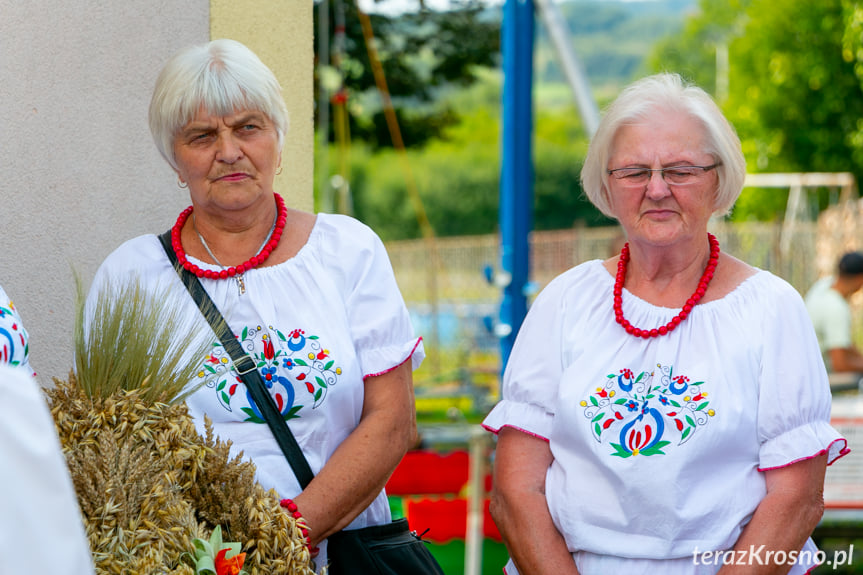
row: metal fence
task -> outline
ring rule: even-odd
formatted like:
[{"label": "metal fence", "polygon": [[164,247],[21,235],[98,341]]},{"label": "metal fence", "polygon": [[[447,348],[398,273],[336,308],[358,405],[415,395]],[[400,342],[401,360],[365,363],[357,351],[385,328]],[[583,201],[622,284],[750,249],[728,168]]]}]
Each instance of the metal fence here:
[{"label": "metal fence", "polygon": [[[456,306],[463,304],[488,304],[500,301],[500,290],[488,282],[483,272],[485,266],[495,267],[500,260],[498,235],[483,235],[391,242],[387,247],[402,294],[410,307]],[[811,222],[798,223],[790,240],[790,249],[782,250],[780,243],[782,224],[717,222],[711,225],[711,231],[717,235],[723,250],[756,267],[768,270],[785,279],[802,293],[819,276],[816,255],[816,224]],[[540,232],[533,232],[530,237],[531,280],[539,290],[556,276],[575,265],[593,259],[604,259],[618,253],[624,237],[618,227],[602,227]]]},{"label": "metal fence", "polygon": [[[499,342],[490,329],[498,317],[502,294],[500,289],[487,281],[484,267],[495,267],[499,261],[499,238],[496,234],[394,242],[386,245],[394,269],[396,278],[409,309],[415,328],[424,338],[429,358],[417,378],[418,385],[451,382],[464,392],[476,395],[475,382],[478,374],[483,374],[489,384],[491,375],[499,373]],[[711,226],[724,251],[756,267],[767,270],[787,280],[802,294],[819,276],[819,267],[816,255],[816,223],[798,223],[789,241],[782,242],[782,224],[714,222]],[[618,253],[623,244],[623,235],[619,227],[603,227],[532,233],[529,240],[532,283],[536,293],[555,277],[573,266],[592,259],[605,259]]]}]

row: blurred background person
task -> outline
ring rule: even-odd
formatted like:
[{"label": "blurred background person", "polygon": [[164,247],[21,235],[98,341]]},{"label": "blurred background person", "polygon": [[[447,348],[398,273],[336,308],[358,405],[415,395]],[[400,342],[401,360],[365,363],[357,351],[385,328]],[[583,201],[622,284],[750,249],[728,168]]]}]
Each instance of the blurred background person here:
[{"label": "blurred background person", "polygon": [[836,275],[820,279],[810,288],[805,297],[806,306],[813,323],[825,364],[829,372],[839,374],[850,374],[856,382],[863,374],[863,356],[854,343],[852,313],[849,303],[850,297],[863,287],[863,253],[856,251],[843,254],[838,262]]}]

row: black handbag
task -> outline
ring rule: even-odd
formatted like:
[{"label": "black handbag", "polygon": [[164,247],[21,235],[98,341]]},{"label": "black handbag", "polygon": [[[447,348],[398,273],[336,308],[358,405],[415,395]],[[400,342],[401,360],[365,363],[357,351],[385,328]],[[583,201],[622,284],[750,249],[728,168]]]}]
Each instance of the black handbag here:
[{"label": "black handbag", "polygon": [[[406,519],[400,519],[387,524],[352,530],[343,530],[328,536],[328,575],[444,575],[443,571],[416,532],[410,530]],[[255,362],[242,348],[221,314],[195,275],[179,265],[171,243],[171,231],[167,230],[159,239],[167,255],[193,299],[230,356],[236,369],[254,400],[303,489],[313,480],[314,474],[287,423],[281,416],[273,398],[267,391]]]}]

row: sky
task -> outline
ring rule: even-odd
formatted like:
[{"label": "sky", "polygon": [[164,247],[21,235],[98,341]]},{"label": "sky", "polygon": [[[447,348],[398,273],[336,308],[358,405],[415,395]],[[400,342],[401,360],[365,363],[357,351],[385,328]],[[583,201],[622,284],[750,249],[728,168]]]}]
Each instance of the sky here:
[{"label": "sky", "polygon": [[[359,0],[359,5],[362,10],[368,13],[377,13],[389,15],[397,15],[406,12],[416,12],[419,8],[420,4],[419,0],[381,0],[377,2],[374,0]],[[426,0],[426,6],[431,9],[436,10],[446,10],[450,5],[452,0]],[[506,0],[482,0],[489,5],[502,5]],[[642,0],[622,0],[625,1],[644,1]],[[559,4],[562,0],[555,0]]]}]

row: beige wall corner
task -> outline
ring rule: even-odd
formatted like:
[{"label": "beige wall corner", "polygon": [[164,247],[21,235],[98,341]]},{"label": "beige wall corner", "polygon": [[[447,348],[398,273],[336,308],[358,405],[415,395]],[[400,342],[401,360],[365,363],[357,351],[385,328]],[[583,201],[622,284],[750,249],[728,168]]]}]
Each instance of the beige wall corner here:
[{"label": "beige wall corner", "polygon": [[290,117],[290,127],[285,139],[282,174],[276,178],[275,189],[292,208],[313,211],[314,136],[313,115],[313,1],[291,0],[210,0],[210,27],[211,39],[230,38],[243,43],[256,53],[275,73],[282,87]]}]

